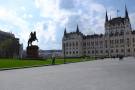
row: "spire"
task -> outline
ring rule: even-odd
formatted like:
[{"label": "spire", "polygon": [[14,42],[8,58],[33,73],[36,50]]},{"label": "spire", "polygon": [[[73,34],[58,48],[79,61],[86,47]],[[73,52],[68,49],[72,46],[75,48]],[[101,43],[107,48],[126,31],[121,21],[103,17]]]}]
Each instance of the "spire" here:
[{"label": "spire", "polygon": [[106,20],[104,21],[108,22],[108,18],[107,11],[106,12]]},{"label": "spire", "polygon": [[76,32],[79,33],[79,28],[77,23],[77,27]]},{"label": "spire", "polygon": [[66,26],[65,28],[64,33],[65,36],[67,34],[66,30]]},{"label": "spire", "polygon": [[126,5],[125,6],[125,18],[128,18],[129,20],[128,11]]}]

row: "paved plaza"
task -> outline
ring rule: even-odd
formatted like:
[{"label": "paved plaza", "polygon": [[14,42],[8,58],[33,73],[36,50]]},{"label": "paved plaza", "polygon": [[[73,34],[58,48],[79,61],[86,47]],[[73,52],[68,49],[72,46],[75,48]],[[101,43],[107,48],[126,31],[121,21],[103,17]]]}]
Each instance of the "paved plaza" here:
[{"label": "paved plaza", "polygon": [[128,57],[130,58],[124,58],[123,60],[119,61],[119,59],[106,59],[94,61],[85,62],[66,64],[62,65],[50,66],[41,67],[22,69],[10,70],[4,71],[0,71],[0,90],[135,90],[135,59],[132,57]]}]

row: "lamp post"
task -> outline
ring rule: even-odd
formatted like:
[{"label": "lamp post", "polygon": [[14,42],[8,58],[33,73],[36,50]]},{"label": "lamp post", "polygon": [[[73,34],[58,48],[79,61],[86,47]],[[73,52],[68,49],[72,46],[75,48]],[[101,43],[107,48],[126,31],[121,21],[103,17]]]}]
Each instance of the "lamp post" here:
[{"label": "lamp post", "polygon": [[66,64],[65,53],[65,44],[63,44],[63,48],[64,60],[64,64]]},{"label": "lamp post", "polygon": [[56,52],[52,51],[52,65],[55,65],[55,53]]}]

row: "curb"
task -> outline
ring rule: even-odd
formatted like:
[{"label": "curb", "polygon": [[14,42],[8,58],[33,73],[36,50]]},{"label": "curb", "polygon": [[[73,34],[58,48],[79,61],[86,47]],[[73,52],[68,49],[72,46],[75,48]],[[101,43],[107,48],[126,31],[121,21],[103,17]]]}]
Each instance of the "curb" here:
[{"label": "curb", "polygon": [[[63,65],[63,64],[57,64],[51,65],[53,64],[48,64],[46,65],[38,65],[28,66],[18,67],[6,68],[1,68],[0,71],[10,70],[21,69],[29,68],[38,67],[50,66]],[[70,63],[66,63],[64,64],[69,64]]]},{"label": "curb", "polygon": [[[0,68],[0,71],[10,70],[21,69],[29,68],[38,67],[51,66],[61,65],[74,63],[80,63],[78,62],[68,62],[61,64],[57,64],[51,65],[53,64],[40,65],[27,66],[19,67],[6,68]],[[85,62],[87,61],[83,61],[81,62]]]},{"label": "curb", "polygon": [[50,64],[46,65],[38,65],[28,66],[18,67],[6,68],[1,68],[0,71],[10,70],[19,69],[20,69],[30,68],[37,67],[50,66],[52,65]]}]

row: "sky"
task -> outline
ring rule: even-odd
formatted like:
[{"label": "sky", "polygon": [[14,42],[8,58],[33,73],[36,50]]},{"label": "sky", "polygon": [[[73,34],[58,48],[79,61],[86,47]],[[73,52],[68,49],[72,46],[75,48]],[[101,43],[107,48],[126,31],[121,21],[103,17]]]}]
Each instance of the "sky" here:
[{"label": "sky", "polygon": [[[30,32],[36,31],[38,40],[38,42],[33,43],[38,45],[40,49],[49,50],[61,49],[62,47],[62,39],[65,27],[67,28],[67,32],[71,32],[76,31],[77,24],[79,25],[79,29],[83,34],[88,35],[96,33],[97,34],[104,33],[104,25],[106,9],[108,13],[108,17],[114,18],[118,16],[124,16],[125,7],[125,3],[126,5],[129,13],[131,24],[132,24],[132,28],[135,29],[135,0],[0,0],[0,30],[13,33],[16,37],[20,39],[20,43],[24,43],[23,44],[25,50],[27,46],[27,40],[28,42]],[[121,11],[117,15],[117,10]]]}]

